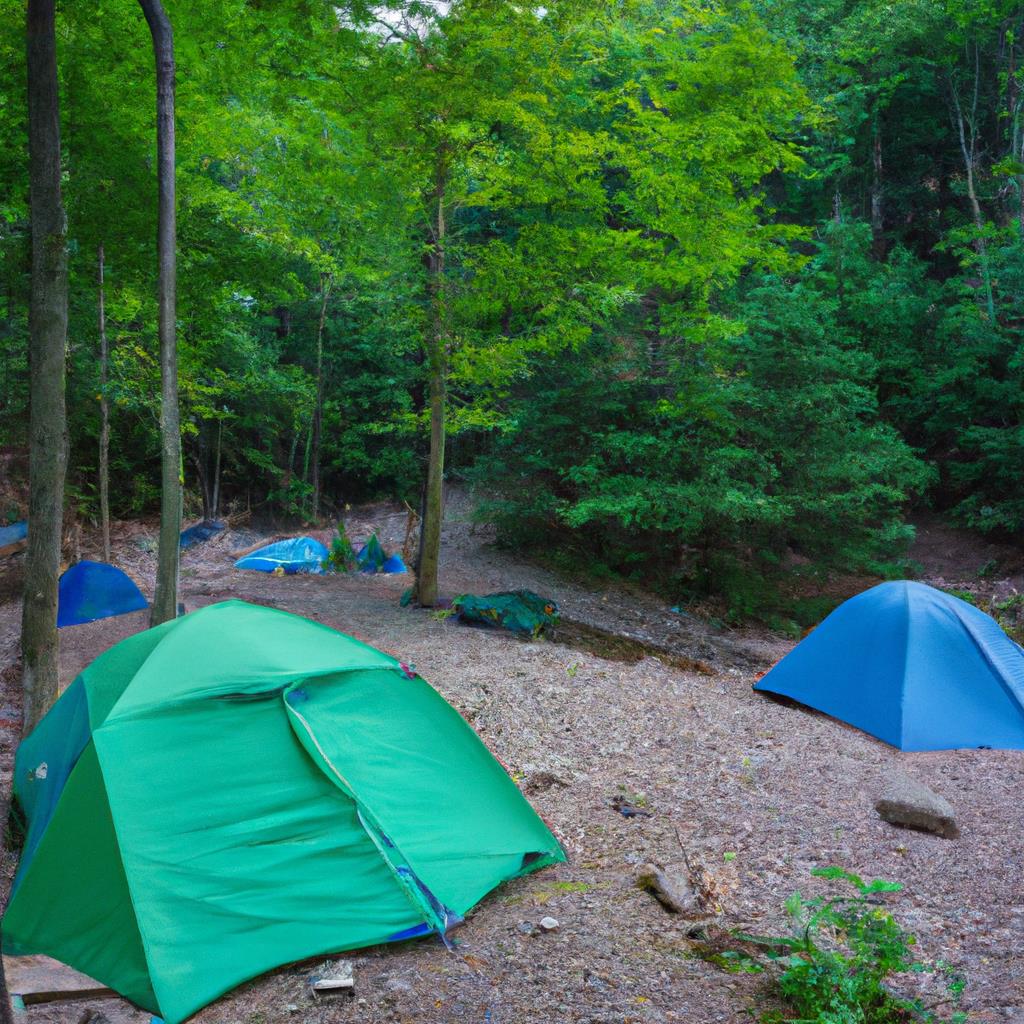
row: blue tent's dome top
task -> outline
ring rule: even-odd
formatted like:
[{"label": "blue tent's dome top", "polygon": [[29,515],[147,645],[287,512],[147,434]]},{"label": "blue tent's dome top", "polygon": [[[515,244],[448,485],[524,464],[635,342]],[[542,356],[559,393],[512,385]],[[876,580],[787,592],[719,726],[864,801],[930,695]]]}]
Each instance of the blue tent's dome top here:
[{"label": "blue tent's dome top", "polygon": [[329,554],[328,549],[319,541],[310,537],[298,537],[272,543],[238,560],[235,564],[235,568],[271,572],[280,569],[287,574],[304,573],[319,573],[323,571],[322,564]]},{"label": "blue tent's dome top", "polygon": [[60,579],[59,586],[58,627],[77,625],[146,608],[147,602],[138,587],[122,570],[105,563],[83,560],[67,569]]},{"label": "blue tent's dome top", "polygon": [[1008,637],[991,617],[964,601],[922,583],[899,581],[880,584],[843,603],[754,686],[756,690],[783,695],[855,726],[903,750],[930,750],[972,747],[1024,749],[1024,651]]}]

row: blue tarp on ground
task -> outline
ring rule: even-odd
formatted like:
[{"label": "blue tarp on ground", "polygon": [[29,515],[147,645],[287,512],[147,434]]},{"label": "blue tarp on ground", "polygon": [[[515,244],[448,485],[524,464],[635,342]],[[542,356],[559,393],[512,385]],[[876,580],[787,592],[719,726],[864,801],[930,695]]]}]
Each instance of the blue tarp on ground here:
[{"label": "blue tarp on ground", "polygon": [[276,542],[269,545],[238,560],[235,564],[235,568],[271,572],[281,567],[286,574],[305,573],[323,573],[322,563],[328,556],[328,550],[321,542],[309,537],[299,537]]},{"label": "blue tarp on ground", "polygon": [[788,697],[864,730],[902,750],[913,751],[968,748],[1024,749],[1024,654],[991,617],[966,602],[921,583],[902,581],[881,584],[845,602],[759,681],[754,689]]},{"label": "blue tarp on ground", "polygon": [[18,542],[26,538],[28,531],[28,525],[26,521],[20,521],[0,528],[0,548],[4,547],[10,544]]},{"label": "blue tarp on ground", "polygon": [[179,543],[180,549],[184,551],[208,540],[217,533],[225,529],[226,524],[220,521],[203,521],[188,528],[181,533]]},{"label": "blue tarp on ground", "polygon": [[108,564],[84,560],[65,570],[59,581],[58,627],[77,625],[146,608],[147,602],[138,587],[122,570]]}]

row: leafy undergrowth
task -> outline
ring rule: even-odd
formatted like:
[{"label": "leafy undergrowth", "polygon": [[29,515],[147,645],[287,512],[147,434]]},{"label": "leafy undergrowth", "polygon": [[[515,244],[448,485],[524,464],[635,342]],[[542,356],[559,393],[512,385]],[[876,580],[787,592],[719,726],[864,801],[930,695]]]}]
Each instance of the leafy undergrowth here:
[{"label": "leafy undergrowth", "polygon": [[[768,973],[773,992],[788,1009],[767,1011],[762,1017],[763,1024],[906,1024],[910,1022],[964,1024],[969,1017],[956,1009],[966,982],[944,963],[919,961],[914,954],[916,939],[896,922],[880,897],[902,890],[902,885],[877,879],[868,882],[840,867],[812,870],[814,876],[852,887],[853,894],[806,897],[796,891],[784,904],[792,929],[787,935],[764,936],[736,933],[732,946],[705,957],[732,972]],[[909,975],[934,975],[943,983],[944,993],[928,1004],[921,996],[908,997],[896,990],[897,982],[906,982]]]}]

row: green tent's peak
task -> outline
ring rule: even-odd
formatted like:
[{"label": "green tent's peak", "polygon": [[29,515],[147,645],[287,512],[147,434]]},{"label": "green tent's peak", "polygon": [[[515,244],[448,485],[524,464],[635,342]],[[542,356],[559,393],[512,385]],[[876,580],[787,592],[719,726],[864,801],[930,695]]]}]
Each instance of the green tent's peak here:
[{"label": "green tent's peak", "polygon": [[157,629],[162,631],[103,720],[153,711],[163,706],[189,700],[231,695],[252,695],[280,690],[301,679],[357,669],[398,669],[399,660],[329,626],[281,610],[232,599],[203,607]]}]

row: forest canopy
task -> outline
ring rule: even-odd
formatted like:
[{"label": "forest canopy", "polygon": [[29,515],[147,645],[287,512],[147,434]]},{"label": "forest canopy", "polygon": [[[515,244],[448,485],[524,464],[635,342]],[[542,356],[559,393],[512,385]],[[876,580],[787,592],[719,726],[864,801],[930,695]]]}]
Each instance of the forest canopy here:
[{"label": "forest canopy", "polygon": [[[736,617],[772,613],[794,575],[849,571],[904,574],[911,510],[931,506],[973,530],[1013,536],[1024,530],[1024,136],[1021,69],[1024,10],[1004,0],[795,0],[752,2],[553,0],[542,9],[493,0],[378,5],[167,0],[177,48],[178,342],[186,510],[210,518],[236,506],[278,520],[338,519],[348,502],[383,496],[421,502],[437,410],[442,408],[446,479],[470,484],[502,541],[596,570],[635,576],[680,600],[714,593]],[[111,504],[116,517],[151,515],[160,501],[153,56],[136,0],[99,0],[58,10],[64,188],[69,228],[68,494],[79,516],[96,517],[101,394],[111,403]],[[0,3],[0,446],[27,446],[29,238],[23,3]],[[97,310],[101,251],[110,369],[101,383]]]}]

